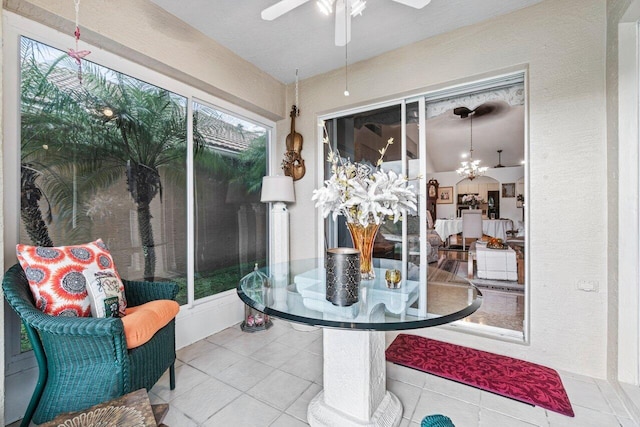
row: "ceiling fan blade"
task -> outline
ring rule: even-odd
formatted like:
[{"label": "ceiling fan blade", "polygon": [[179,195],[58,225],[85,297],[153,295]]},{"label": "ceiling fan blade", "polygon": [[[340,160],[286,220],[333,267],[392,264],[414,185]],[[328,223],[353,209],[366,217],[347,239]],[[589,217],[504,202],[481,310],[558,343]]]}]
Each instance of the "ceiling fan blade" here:
[{"label": "ceiling fan blade", "polygon": [[432,0],[392,0],[398,3],[418,9],[420,9],[428,5],[431,1]]},{"label": "ceiling fan blade", "polygon": [[310,0],[282,0],[265,9],[261,12],[261,16],[263,20],[271,21],[292,10],[303,4],[308,2]]},{"label": "ceiling fan blade", "polygon": [[349,0],[337,0],[335,4],[335,46],[344,46],[351,41],[351,17],[349,8],[347,2]]}]

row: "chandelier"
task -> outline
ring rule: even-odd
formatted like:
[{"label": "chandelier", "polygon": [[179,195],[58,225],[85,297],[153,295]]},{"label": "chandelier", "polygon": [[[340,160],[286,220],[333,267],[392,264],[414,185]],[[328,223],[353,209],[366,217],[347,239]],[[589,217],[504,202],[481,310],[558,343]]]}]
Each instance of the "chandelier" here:
[{"label": "chandelier", "polygon": [[454,109],[454,114],[459,116],[463,119],[469,117],[470,121],[470,141],[469,160],[461,162],[461,167],[456,170],[459,176],[472,180],[479,176],[483,176],[488,169],[488,167],[480,167],[480,160],[473,160],[473,136],[472,124],[473,114],[476,112],[464,107],[459,107]]}]

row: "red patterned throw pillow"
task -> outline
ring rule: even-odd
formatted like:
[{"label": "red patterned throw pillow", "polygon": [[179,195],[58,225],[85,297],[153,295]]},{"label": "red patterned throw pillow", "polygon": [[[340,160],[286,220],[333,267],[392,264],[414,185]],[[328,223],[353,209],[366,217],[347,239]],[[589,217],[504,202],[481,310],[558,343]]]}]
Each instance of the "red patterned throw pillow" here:
[{"label": "red patterned throw pillow", "polygon": [[21,244],[17,245],[17,257],[27,277],[37,307],[45,313],[54,316],[68,316],[87,317],[91,316],[90,299],[87,290],[87,282],[85,276],[85,270],[114,272],[120,282],[112,257],[101,239],[83,245],[56,247],[40,247]]}]

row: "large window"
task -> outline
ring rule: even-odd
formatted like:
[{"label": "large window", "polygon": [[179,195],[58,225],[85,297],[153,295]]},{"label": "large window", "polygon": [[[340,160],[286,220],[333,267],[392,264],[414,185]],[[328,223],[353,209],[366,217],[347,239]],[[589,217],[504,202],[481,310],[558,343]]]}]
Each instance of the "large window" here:
[{"label": "large window", "polygon": [[195,299],[235,288],[239,278],[252,271],[255,263],[264,265],[266,260],[266,206],[259,201],[262,178],[266,173],[266,151],[268,134],[265,128],[198,102],[194,102],[194,139],[197,143],[194,148],[195,226],[194,256]]},{"label": "large window", "polygon": [[187,94],[180,94],[86,60],[82,64],[82,70],[65,52],[23,36],[20,42],[20,157],[19,180],[20,208],[18,242],[44,246],[75,244],[102,238],[109,247],[121,276],[131,280],[175,281],[180,285],[179,302],[185,304],[235,288],[237,282],[257,262],[263,264],[266,257],[267,211],[259,201],[261,178],[266,174],[269,128]]},{"label": "large window", "polygon": [[90,62],[84,62],[81,75],[76,65],[65,53],[30,39],[21,38],[21,228],[19,238],[21,242],[45,246],[57,246],[77,243],[101,237],[109,247],[121,275],[130,279],[163,280],[185,276],[186,195],[185,188],[187,98]]},{"label": "large window", "polygon": [[[171,280],[179,283],[181,311],[178,316],[176,343],[180,347],[235,322],[240,302],[232,289],[252,263],[266,260],[268,212],[258,200],[262,175],[267,174],[267,158],[274,122],[190,85],[99,48],[81,44],[92,52],[83,60],[81,76],[76,63],[66,53],[74,38],[10,13],[3,14],[3,53],[6,60],[3,70],[3,134],[4,266],[16,263],[15,244],[63,245],[103,239],[109,246],[120,274],[127,279]],[[4,310],[7,417],[17,419],[24,391],[36,382],[37,368],[28,340],[20,332],[20,320],[11,309]]]}]

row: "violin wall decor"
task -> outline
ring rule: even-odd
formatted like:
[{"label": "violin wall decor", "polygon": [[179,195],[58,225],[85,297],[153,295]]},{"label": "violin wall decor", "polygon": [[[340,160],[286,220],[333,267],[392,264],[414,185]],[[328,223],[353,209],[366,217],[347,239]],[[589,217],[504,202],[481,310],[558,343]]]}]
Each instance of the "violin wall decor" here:
[{"label": "violin wall decor", "polygon": [[293,106],[290,114],[291,120],[291,128],[290,133],[286,138],[286,150],[282,164],[282,168],[286,176],[291,176],[295,182],[296,181],[302,178],[306,172],[304,160],[301,156],[301,153],[303,145],[303,136],[295,131],[295,118],[299,115],[300,111],[295,104]]}]

